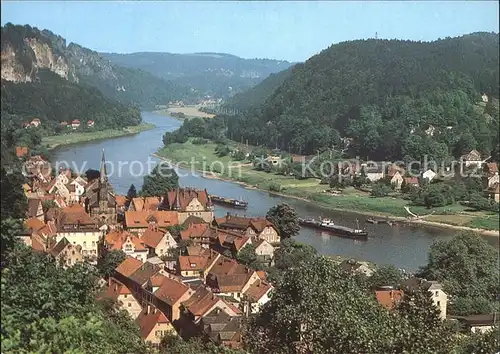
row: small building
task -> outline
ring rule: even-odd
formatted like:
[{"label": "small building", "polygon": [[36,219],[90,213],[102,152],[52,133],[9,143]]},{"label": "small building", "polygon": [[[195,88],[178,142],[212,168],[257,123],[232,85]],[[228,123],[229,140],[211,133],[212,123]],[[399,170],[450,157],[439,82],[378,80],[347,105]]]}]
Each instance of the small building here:
[{"label": "small building", "polygon": [[41,120],[38,118],[34,118],[36,119],[33,119],[30,123],[31,126],[36,127],[40,126],[41,124]]},{"label": "small building", "polygon": [[68,127],[69,126],[67,121],[61,121],[60,124],[61,127]]},{"label": "small building", "polygon": [[29,198],[28,200],[28,204],[27,217],[30,218],[35,218],[41,221],[42,222],[44,222],[45,218],[44,217],[44,213],[43,209],[42,200],[37,198]]},{"label": "small building", "polygon": [[481,159],[481,155],[477,150],[473,149],[468,153],[464,155],[461,156],[460,160],[462,165],[465,165],[465,167],[474,166],[472,165],[480,166],[483,164],[483,160]]},{"label": "small building", "polygon": [[177,211],[148,211],[144,210],[142,211],[126,211],[124,214],[124,218],[125,226],[128,231],[136,233],[142,235],[148,228],[152,223],[160,228],[165,228],[179,224],[178,215]]},{"label": "small building", "polygon": [[28,147],[23,146],[19,146],[15,148],[15,152],[17,157],[19,158],[26,157],[24,156],[28,155],[29,150]]},{"label": "small building", "polygon": [[70,267],[75,264],[83,261],[83,256],[81,252],[81,246],[71,244],[67,238],[63,237],[50,251],[50,255],[54,257],[57,263],[63,267]]},{"label": "small building", "polygon": [[135,235],[123,230],[115,230],[108,233],[105,237],[105,246],[108,251],[121,250],[128,256],[130,256],[139,260],[142,262],[146,261],[148,254],[148,250],[141,239]]},{"label": "small building", "polygon": [[364,172],[366,176],[371,182],[375,182],[383,178],[384,178],[384,163],[380,162],[381,163],[374,163],[369,165],[365,164],[362,164],[361,167]]},{"label": "small building", "polygon": [[498,169],[498,164],[494,162],[490,162],[492,163],[486,163],[485,168],[486,175],[490,177],[491,176],[498,175],[499,170]]},{"label": "small building", "polygon": [[487,103],[488,103],[489,99],[487,95],[485,94],[487,93],[483,93],[481,99],[482,97],[482,102]]},{"label": "small building", "polygon": [[404,182],[407,186],[411,186],[418,187],[419,185],[419,181],[417,177],[404,177],[403,176]]},{"label": "small building", "polygon": [[71,123],[71,126],[74,130],[80,127],[80,120],[75,119],[75,121],[74,119]]},{"label": "small building", "polygon": [[133,295],[130,289],[122,283],[110,276],[107,287],[102,295],[102,297],[111,299],[117,302],[121,309],[128,312],[132,319],[136,319],[142,311],[142,307],[140,303]]},{"label": "small building", "polygon": [[479,333],[484,333],[492,330],[499,322],[497,313],[492,314],[482,314],[466,316],[450,316],[451,320],[452,319],[458,320],[462,327],[466,332]]},{"label": "small building", "polygon": [[172,333],[176,334],[174,327],[164,314],[153,306],[147,305],[144,310],[140,313],[135,322],[139,326],[142,339],[147,343],[151,344],[154,348],[158,348],[163,337]]},{"label": "small building", "polygon": [[376,290],[375,293],[376,298],[380,305],[390,310],[394,309],[397,305],[402,300],[403,296],[403,292],[400,290],[393,290],[391,286],[387,288],[381,288]]},{"label": "small building", "polygon": [[159,228],[157,225],[153,224],[148,226],[148,228],[143,234],[141,238],[144,245],[148,248],[149,252],[148,257],[157,256],[162,256],[170,253],[171,250],[177,248],[177,243],[169,231],[165,229]]},{"label": "small building", "polygon": [[497,183],[486,190],[488,191],[486,191],[489,198],[493,199],[495,202],[500,203],[500,183]]},{"label": "small building", "polygon": [[87,127],[92,128],[90,127],[94,127],[95,122],[92,120],[88,120],[87,123]]},{"label": "small building", "polygon": [[447,309],[447,304],[448,298],[447,294],[443,290],[442,285],[436,281],[428,281],[428,280],[415,277],[411,277],[405,281],[401,285],[401,289],[405,292],[411,293],[419,287],[431,293],[434,304],[440,311],[440,317],[442,320],[446,319]]},{"label": "small building", "polygon": [[390,180],[391,185],[393,185],[395,189],[400,190],[403,183],[404,179],[400,172],[399,171],[395,171]]},{"label": "small building", "polygon": [[422,179],[427,179],[429,183],[430,182],[435,178],[436,174],[432,169],[429,169],[422,173]]}]

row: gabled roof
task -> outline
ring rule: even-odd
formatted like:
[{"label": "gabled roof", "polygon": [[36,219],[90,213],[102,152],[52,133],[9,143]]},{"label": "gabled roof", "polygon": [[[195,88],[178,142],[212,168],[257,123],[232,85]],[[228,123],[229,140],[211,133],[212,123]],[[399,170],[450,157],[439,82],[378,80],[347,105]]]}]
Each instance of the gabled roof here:
[{"label": "gabled roof", "polygon": [[64,237],[50,250],[50,254],[55,257],[56,257],[69,245],[71,245],[69,241]]},{"label": "gabled roof", "polygon": [[138,197],[132,199],[131,203],[133,206],[135,211],[156,211],[161,202],[161,197]]},{"label": "gabled roof", "polygon": [[428,280],[416,277],[410,277],[410,278],[406,280],[401,284],[401,288],[406,291],[411,292],[415,291],[419,287],[425,289],[423,290],[428,290],[432,287],[436,289],[441,289],[441,284],[435,281],[428,281]]},{"label": "gabled roof", "polygon": [[149,226],[150,222],[155,222],[158,226],[163,227],[178,225],[178,213],[175,211],[153,211],[155,212],[147,211],[125,211],[125,223],[128,228],[147,227]]},{"label": "gabled roof", "polygon": [[123,246],[127,241],[129,239],[134,246],[134,251],[147,251],[146,247],[141,239],[135,235],[123,230],[114,230],[110,232],[105,236],[105,242],[109,250],[121,250]]},{"label": "gabled roof", "polygon": [[461,156],[461,159],[465,161],[480,161],[481,159],[481,155],[475,148],[468,153]]},{"label": "gabled roof", "polygon": [[418,185],[419,183],[419,181],[417,177],[403,177],[403,178],[405,182],[405,183],[414,185]]},{"label": "gabled roof", "polygon": [[191,188],[179,188],[174,190],[167,192],[160,207],[162,211],[163,210],[186,210],[186,208],[195,197],[205,209],[209,204],[209,198],[208,194],[206,190],[199,190]]},{"label": "gabled roof", "polygon": [[149,228],[143,233],[143,234],[141,238],[144,244],[149,247],[154,248],[156,248],[165,235],[169,231],[159,228],[156,224],[152,224],[147,227]]},{"label": "gabled roof", "polygon": [[116,206],[119,207],[123,207],[125,206],[127,201],[127,197],[123,195],[116,195],[115,198],[116,202]]},{"label": "gabled roof", "polygon": [[181,299],[182,296],[187,293],[191,289],[187,285],[169,278],[165,277],[162,284],[158,290],[154,294],[157,298],[163,301],[172,306]]},{"label": "gabled roof", "polygon": [[203,271],[208,268],[209,268],[212,263],[216,260],[219,254],[210,250],[208,254],[195,256],[179,256],[178,260],[179,266],[180,271]]},{"label": "gabled roof", "polygon": [[132,274],[129,277],[129,279],[133,280],[133,281],[141,286],[142,286],[154,275],[160,271],[161,267],[157,265],[147,262],[145,262]]},{"label": "gabled roof", "polygon": [[23,146],[19,146],[15,148],[16,154],[17,157],[19,158],[23,157],[28,154],[28,147]]},{"label": "gabled roof", "polygon": [[148,337],[157,324],[167,324],[171,322],[167,318],[160,310],[153,308],[149,314],[147,307],[139,315],[136,320],[135,320],[140,329],[141,337],[144,339]]},{"label": "gabled roof", "polygon": [[200,238],[207,238],[213,235],[214,231],[210,228],[208,224],[204,223],[205,224],[191,224],[187,229],[183,230],[180,232],[180,236],[182,240],[186,240]]},{"label": "gabled roof", "polygon": [[489,162],[491,163],[487,163],[486,165],[489,173],[494,174],[496,172],[498,172],[498,164],[493,162]]},{"label": "gabled roof", "polygon": [[126,259],[115,268],[115,272],[119,273],[124,276],[127,277],[131,276],[134,272],[142,266],[142,262],[139,260],[135,258],[128,256]]},{"label": "gabled roof", "polygon": [[196,317],[205,315],[206,311],[213,307],[220,299],[202,285],[200,285],[196,290],[194,294],[187,300],[182,303],[183,306]]},{"label": "gabled roof", "polygon": [[112,299],[117,300],[120,295],[132,295],[132,293],[128,287],[114,278],[110,278],[105,290],[102,296],[107,298],[111,298]]},{"label": "gabled roof", "polygon": [[185,220],[183,224],[184,226],[188,226],[192,224],[203,224],[206,222],[201,218],[193,215],[189,215]]}]

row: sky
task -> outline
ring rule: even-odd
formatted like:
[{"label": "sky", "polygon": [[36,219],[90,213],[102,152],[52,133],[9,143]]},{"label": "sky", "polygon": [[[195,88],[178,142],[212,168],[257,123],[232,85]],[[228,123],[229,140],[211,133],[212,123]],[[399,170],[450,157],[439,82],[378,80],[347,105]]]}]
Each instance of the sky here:
[{"label": "sky", "polygon": [[294,61],[303,61],[334,43],[350,40],[379,37],[428,41],[448,36],[452,37],[478,31],[499,32],[499,5],[497,1],[435,1],[431,0],[418,2],[375,1],[361,2],[352,1],[306,2],[271,1],[267,2],[211,1],[189,2],[163,1],[21,1],[1,0],[1,23],[26,24],[51,31],[66,38],[68,44],[74,42],[88,48],[102,52],[130,53],[144,51],[182,53],[209,52],[229,53],[245,58],[267,58]]}]

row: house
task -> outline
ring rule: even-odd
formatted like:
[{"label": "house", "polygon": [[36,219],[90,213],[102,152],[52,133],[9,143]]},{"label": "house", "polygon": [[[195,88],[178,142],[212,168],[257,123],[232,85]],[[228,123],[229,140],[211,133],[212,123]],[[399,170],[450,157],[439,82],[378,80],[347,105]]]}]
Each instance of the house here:
[{"label": "house", "polygon": [[195,216],[199,217],[208,223],[212,221],[214,217],[213,205],[210,199],[209,193],[205,190],[199,190],[191,188],[180,188],[167,192],[158,208],[161,210],[174,211],[178,212],[178,223],[182,225],[189,216]]},{"label": "house", "polygon": [[15,152],[17,157],[20,158],[24,157],[24,156],[28,155],[29,150],[28,147],[23,146],[19,146],[15,148]]},{"label": "house", "polygon": [[235,257],[246,245],[252,244],[251,238],[242,233],[234,231],[224,230],[216,230],[216,237],[212,245],[213,249],[217,250],[218,252],[223,253],[227,250]]},{"label": "house", "polygon": [[375,162],[369,165],[367,164],[361,164],[362,171],[364,172],[367,178],[368,179],[372,182],[374,182],[384,178],[385,166],[383,162],[377,163]]},{"label": "house", "polygon": [[106,224],[115,224],[117,221],[117,215],[115,194],[107,175],[105,155],[103,150],[102,154],[99,178],[95,179],[86,186],[86,192],[85,205],[86,211],[93,217],[100,220],[101,223]]},{"label": "house", "polygon": [[410,293],[414,291],[419,287],[424,289],[431,293],[433,302],[440,312],[440,319],[446,319],[447,307],[448,298],[446,293],[444,292],[441,284],[435,281],[428,281],[425,279],[414,277],[412,277],[403,282],[401,286],[402,290]]},{"label": "house", "polygon": [[38,198],[30,198],[28,199],[27,218],[35,218],[43,222],[45,220],[43,207],[42,202],[42,200]]},{"label": "house", "polygon": [[127,230],[141,235],[147,230],[149,226],[153,224],[161,228],[165,228],[179,224],[178,213],[175,211],[148,211],[144,210],[142,211],[126,211],[124,214],[124,225]]},{"label": "house", "polygon": [[498,175],[498,164],[494,162],[490,163],[486,163],[485,168],[486,175],[489,177],[496,175]]},{"label": "house", "polygon": [[94,261],[97,261],[98,249],[99,243],[103,235],[97,223],[87,214],[82,206],[76,204],[65,208],[52,210],[53,214],[51,217],[55,224],[57,229],[56,240],[58,242],[65,237],[71,244],[81,246],[81,251],[84,257],[87,257]]},{"label": "house", "polygon": [[244,313],[248,314],[250,313],[254,314],[259,312],[262,306],[270,300],[270,294],[273,289],[272,285],[266,281],[259,278],[244,292],[243,297],[243,309]]},{"label": "house", "polygon": [[465,165],[465,167],[474,166],[472,165],[480,166],[483,164],[483,160],[481,159],[481,155],[477,150],[473,149],[468,153],[464,155],[461,156],[460,160],[462,165]]},{"label": "house", "polygon": [[252,242],[254,244],[255,248],[255,253],[260,261],[262,262],[266,262],[270,261],[275,258],[274,257],[274,253],[275,249],[270,243],[263,239],[257,239]]},{"label": "house", "polygon": [[233,301],[240,302],[243,293],[256,281],[260,279],[255,271],[237,262],[233,259],[222,256],[217,259],[217,260],[206,276],[206,286],[213,292],[223,296],[232,298]]},{"label": "house", "polygon": [[94,126],[95,122],[92,120],[88,120],[87,123],[87,127],[91,128],[92,127]]},{"label": "house", "polygon": [[207,254],[196,256],[179,256],[178,261],[178,273],[183,277],[198,277],[204,279],[215,263],[221,256],[220,254],[214,251],[210,250]]},{"label": "house", "polygon": [[391,185],[393,185],[395,189],[400,190],[403,183],[404,179],[400,172],[399,171],[395,171],[390,180]]},{"label": "house", "polygon": [[194,291],[188,286],[179,281],[160,274],[155,274],[146,285],[145,288],[154,295],[153,303],[161,310],[172,323],[174,323],[180,318],[181,312],[181,303],[189,299],[193,295]]},{"label": "house", "polygon": [[497,312],[492,314],[483,314],[464,316],[450,316],[451,320],[452,319],[458,320],[464,330],[468,332],[477,333],[485,333],[492,330],[492,329],[499,324]]},{"label": "house", "polygon": [[60,124],[61,127],[69,127],[68,122],[66,121],[61,121]]},{"label": "house", "polygon": [[205,248],[209,248],[211,241],[211,239],[215,237],[215,230],[211,229],[209,224],[203,223],[205,224],[191,224],[185,229],[180,232],[180,236],[181,240],[190,241],[195,245],[199,245]]},{"label": "house", "polygon": [[129,277],[141,267],[143,263],[139,260],[135,258],[131,257],[127,257],[127,258],[115,268],[114,274],[114,278],[115,278],[123,283],[126,282]]},{"label": "house", "polygon": [[487,103],[488,103],[489,100],[487,95],[484,93],[483,94],[481,97],[482,98],[482,102]]},{"label": "house", "polygon": [[128,256],[134,257],[142,262],[146,261],[148,254],[148,248],[145,246],[143,241],[137,236],[130,233],[126,231],[120,230],[113,230],[106,235],[104,241],[104,245],[107,251],[121,250]]},{"label": "house", "polygon": [[345,260],[340,263],[340,268],[345,271],[351,273],[355,272],[366,275],[367,276],[371,276],[373,273],[373,269],[365,262],[359,262],[353,259],[348,259],[350,260]]},{"label": "house", "polygon": [[398,303],[402,301],[403,295],[403,291],[399,290],[395,290],[390,287],[386,288],[381,288],[376,290],[375,293],[376,298],[380,305],[390,310],[394,309]]},{"label": "house", "polygon": [[276,156],[270,155],[265,160],[270,166],[274,166],[276,167],[281,165],[282,161],[281,157],[280,156]]},{"label": "house", "polygon": [[72,130],[75,130],[80,127],[80,120],[75,119],[75,121],[74,119],[71,123],[71,127],[74,129]]},{"label": "house", "polygon": [[170,321],[167,318],[161,311],[152,306],[148,305],[138,316],[135,321],[139,328],[142,339],[147,343],[151,344],[155,348],[159,348],[160,343],[163,337],[169,334],[176,333],[176,332]]},{"label": "house", "polygon": [[40,126],[41,124],[41,120],[38,118],[34,118],[36,119],[33,119],[30,123],[31,126],[36,127]]},{"label": "house", "polygon": [[419,181],[417,177],[403,177],[403,184],[404,182],[407,186],[411,186],[418,187],[419,185]]},{"label": "house", "polygon": [[489,188],[493,187],[497,184],[500,183],[500,179],[498,173],[499,172],[495,172],[497,173],[491,176],[487,177],[487,188]]},{"label": "house", "polygon": [[272,244],[279,243],[280,241],[280,237],[276,228],[271,222],[264,218],[249,218],[236,216],[229,213],[227,213],[225,217],[214,219],[212,226],[223,229],[244,232],[245,236],[252,238],[258,238],[263,239]]},{"label": "house", "polygon": [[422,179],[427,179],[429,183],[430,182],[435,178],[436,174],[432,169],[427,169],[426,171],[422,173]]},{"label": "house", "polygon": [[495,202],[500,203],[500,183],[497,183],[486,190],[488,191],[486,191],[489,198],[493,199]]},{"label": "house", "polygon": [[61,265],[63,267],[69,267],[84,260],[83,256],[81,252],[82,247],[79,245],[72,245],[65,236],[57,242],[57,244],[48,252],[55,259],[57,264]]},{"label": "house", "polygon": [[30,233],[36,233],[41,236],[45,238],[49,238],[56,237],[57,231],[57,227],[53,221],[48,221],[46,223],[36,218],[30,218],[25,221],[24,225],[26,230],[30,231]]},{"label": "house", "polygon": [[436,129],[433,125],[429,125],[427,129],[425,130],[424,131],[426,135],[430,136],[434,136],[434,134],[436,130]]},{"label": "house", "polygon": [[157,211],[160,204],[161,204],[162,198],[160,197],[139,197],[135,198],[132,198],[132,199],[129,205],[128,211]]},{"label": "house", "polygon": [[159,226],[155,224],[150,224],[148,228],[142,235],[141,239],[144,244],[149,250],[149,256],[157,255],[161,257],[162,256],[170,253],[170,250],[177,248],[177,243],[169,231],[158,227]]},{"label": "house", "polygon": [[204,337],[217,345],[226,347],[232,349],[241,349],[243,345],[242,334],[243,329],[241,316],[231,316],[225,312],[218,308],[215,308],[202,318],[200,322],[200,326],[202,329]]},{"label": "house", "polygon": [[114,278],[110,277],[106,288],[102,296],[113,300],[118,304],[121,309],[128,312],[132,319],[136,319],[142,311],[142,307],[138,300],[133,296],[131,290],[125,285]]}]

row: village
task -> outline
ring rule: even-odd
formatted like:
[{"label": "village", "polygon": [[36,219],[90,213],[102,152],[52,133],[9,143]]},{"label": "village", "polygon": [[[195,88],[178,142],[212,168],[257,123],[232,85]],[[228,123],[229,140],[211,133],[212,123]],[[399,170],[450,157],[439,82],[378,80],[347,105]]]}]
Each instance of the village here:
[{"label": "village", "polygon": [[[281,240],[277,227],[264,217],[250,218],[229,214],[219,218],[215,217],[214,206],[207,191],[190,188],[178,188],[150,197],[127,198],[123,195],[116,195],[109,181],[103,152],[99,176],[89,180],[81,176],[75,176],[69,169],[61,169],[53,176],[48,162],[39,156],[30,156],[25,164],[25,174],[30,182],[23,186],[28,203],[25,231],[19,238],[35,251],[49,254],[62,267],[66,268],[82,261],[93,265],[113,251],[122,251],[127,257],[107,276],[98,280],[102,288],[97,297],[114,301],[138,324],[143,340],[158,348],[166,333],[177,335],[183,338],[200,337],[215,344],[237,349],[243,347],[243,325],[245,318],[255,315],[271,299],[274,288],[265,271],[253,269],[237,261],[238,254],[248,245],[253,244],[257,261],[271,267]],[[410,276],[400,287],[382,286],[373,292],[379,304],[391,311],[403,297],[404,292],[419,287],[429,291],[442,320],[447,318],[448,297],[440,283]],[[469,331],[487,331],[493,327],[495,320],[493,314],[455,317]],[[374,269],[368,264],[354,260],[345,260],[339,265],[349,273],[372,276]]]}]

